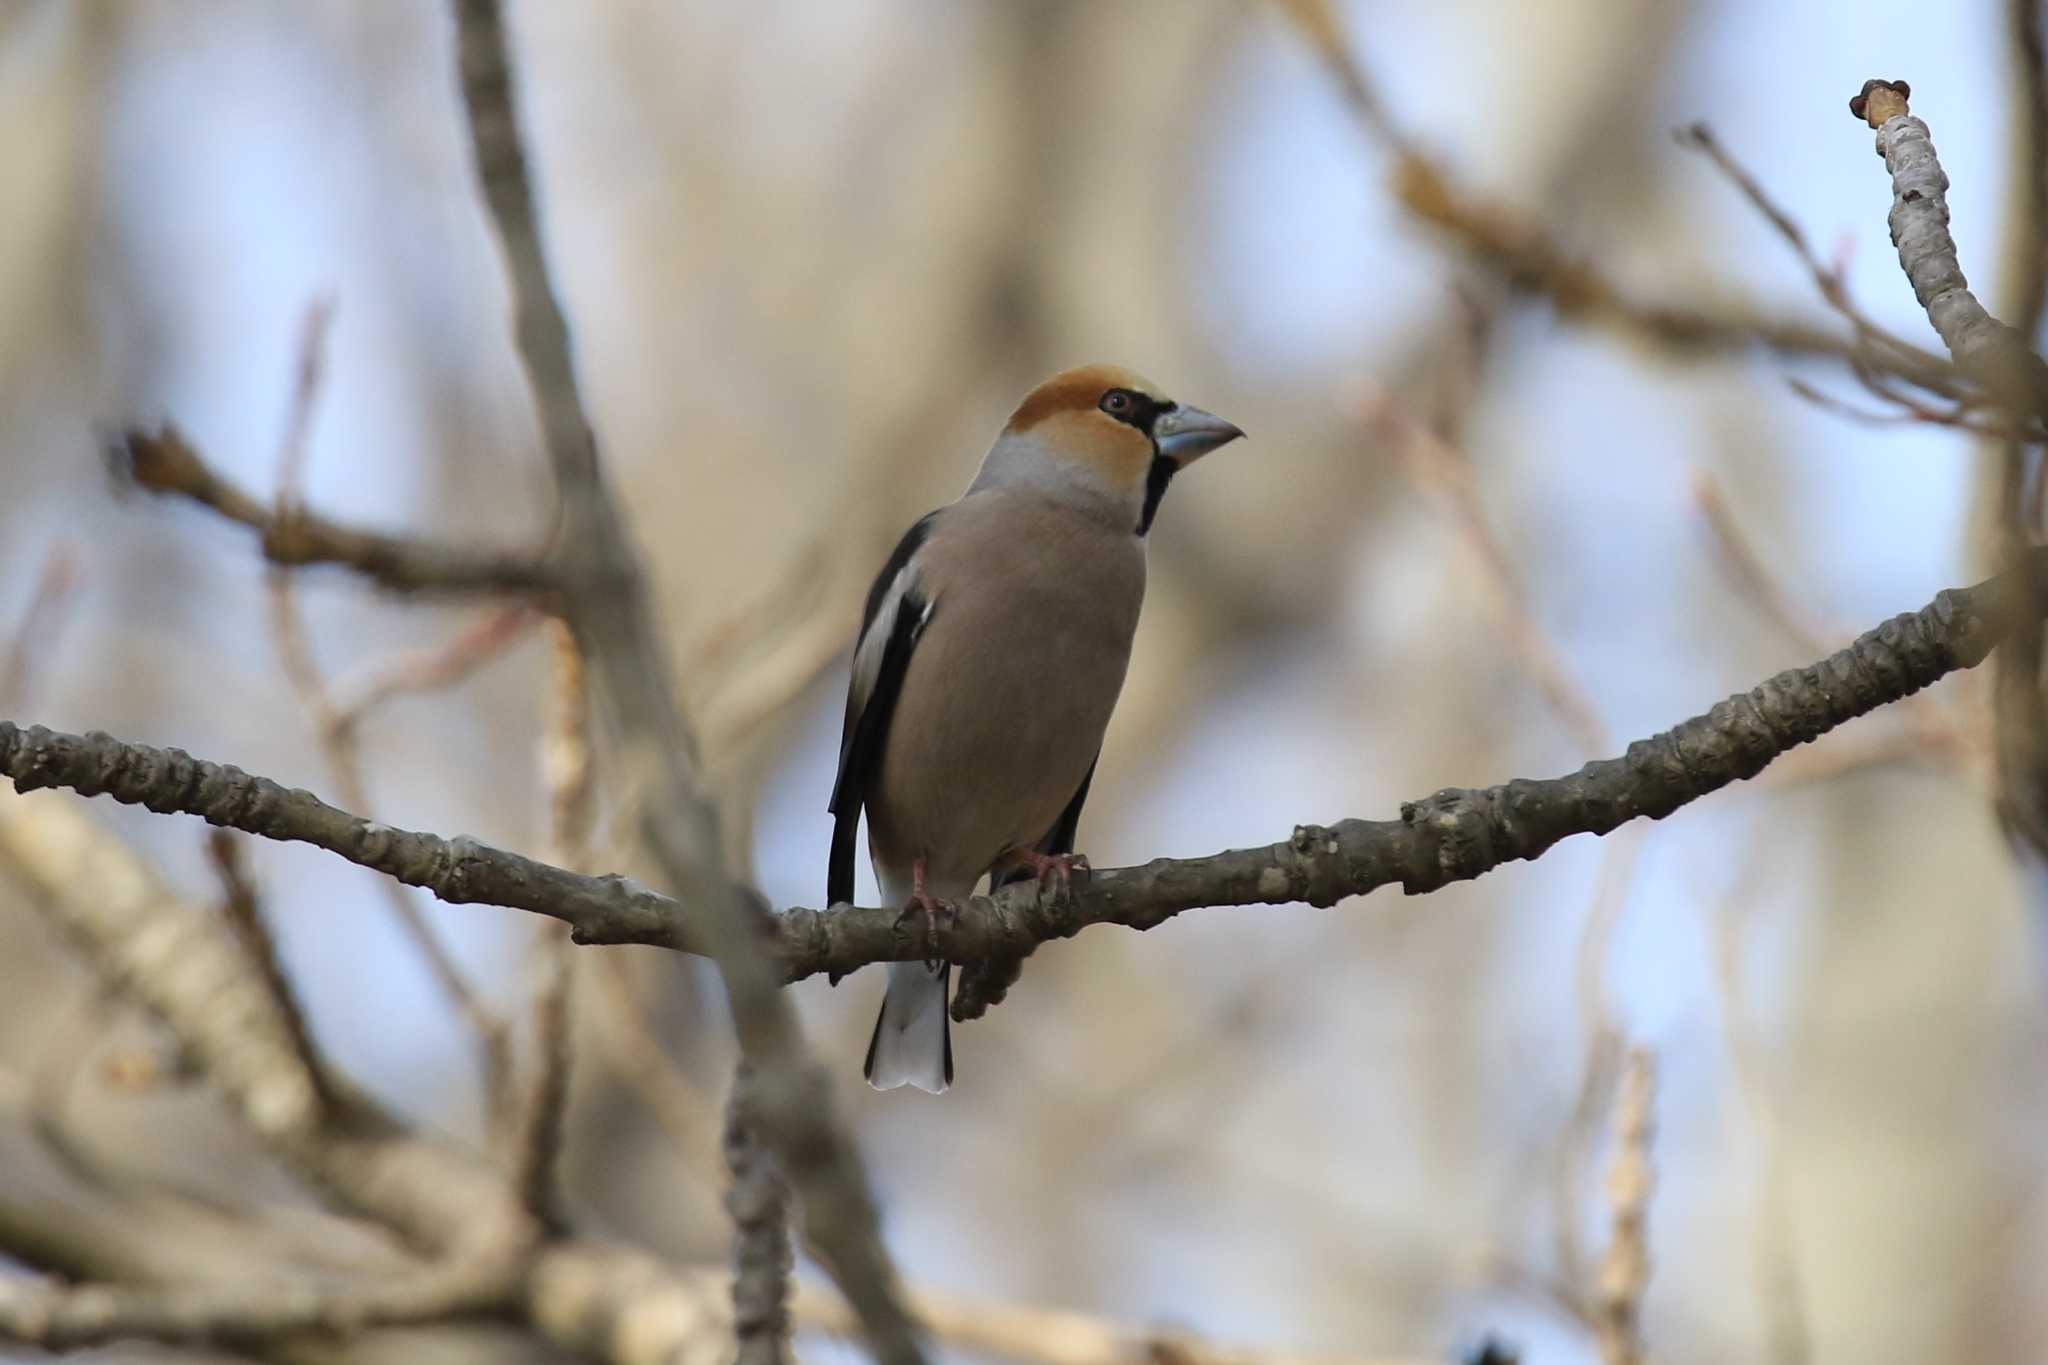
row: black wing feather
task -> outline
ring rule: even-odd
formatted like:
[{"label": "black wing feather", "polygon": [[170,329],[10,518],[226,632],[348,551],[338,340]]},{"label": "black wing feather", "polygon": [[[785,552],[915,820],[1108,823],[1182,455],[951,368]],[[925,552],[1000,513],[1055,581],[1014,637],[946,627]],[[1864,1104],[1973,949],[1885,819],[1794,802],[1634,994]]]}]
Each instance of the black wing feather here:
[{"label": "black wing feather", "polygon": [[[1075,794],[1051,828],[1035,847],[1039,853],[1047,855],[1071,854],[1074,850],[1081,811],[1087,798],[1099,758],[1099,750]],[[1026,880],[1035,875],[1029,867],[1015,869],[992,886],[992,890],[1019,880]]]},{"label": "black wing feather", "polygon": [[913,590],[902,595],[873,688],[857,717],[849,716],[849,731],[843,743],[840,770],[829,808],[835,819],[828,879],[828,905],[851,901],[855,887],[854,860],[859,823],[867,792],[883,754],[889,728],[916,641],[925,623],[926,602]]},{"label": "black wing feather", "polygon": [[934,522],[941,509],[927,514],[911,526],[899,541],[872,584],[865,600],[861,626],[856,645],[865,640],[889,588],[929,536]]},{"label": "black wing feather", "polygon": [[1040,853],[1050,855],[1070,854],[1074,851],[1081,812],[1088,795],[1099,757],[1099,751],[1074,796],[1038,847]]},{"label": "black wing feather", "polygon": [[[902,593],[872,688],[859,705],[850,685],[838,772],[828,808],[835,818],[828,874],[828,905],[851,901],[854,888],[854,861],[861,813],[883,749],[911,654],[927,618],[928,600],[912,589]],[[887,593],[929,534],[936,511],[919,520],[903,535],[868,592],[855,652],[865,643]]]}]

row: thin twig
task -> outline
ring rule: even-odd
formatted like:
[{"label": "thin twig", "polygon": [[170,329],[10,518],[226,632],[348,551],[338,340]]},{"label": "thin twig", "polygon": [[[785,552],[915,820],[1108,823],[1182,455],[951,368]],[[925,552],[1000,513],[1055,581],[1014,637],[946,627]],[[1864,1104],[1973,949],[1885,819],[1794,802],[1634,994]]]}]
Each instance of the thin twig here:
[{"label": "thin twig", "polygon": [[1872,320],[1855,301],[1848,288],[1846,274],[1839,264],[1825,263],[1811,247],[1804,232],[1790,213],[1775,202],[1757,179],[1726,150],[1705,123],[1695,123],[1673,134],[1680,145],[1703,154],[1713,163],[1785,241],[1809,273],[1823,299],[1848,322],[1859,340],[1894,355],[1909,366],[1924,367],[1933,357]]},{"label": "thin twig", "polygon": [[1860,337],[1844,338],[1813,322],[1773,317],[1707,302],[1651,302],[1633,298],[1588,260],[1569,251],[1543,225],[1458,187],[1448,169],[1403,134],[1380,106],[1334,6],[1319,0],[1302,3],[1283,3],[1303,35],[1325,60],[1365,126],[1395,151],[1392,193],[1412,216],[1439,229],[1513,287],[1545,299],[1565,317],[1608,326],[1673,350],[1701,353],[1770,349],[1784,355],[1835,357],[1862,371],[1888,373],[1936,393],[1956,394],[1961,377],[1938,357],[1910,346],[1875,345]]},{"label": "thin twig", "polygon": [[[534,1073],[510,1131],[515,1173],[529,1208],[542,1217],[558,1217],[561,1206],[556,1177],[564,1138],[571,1061],[571,1008],[576,969],[565,929],[559,924],[544,923],[535,934],[532,952],[540,980],[532,1008]],[[551,718],[543,743],[542,765],[550,807],[550,855],[557,864],[579,872],[587,870],[594,803],[586,679],[581,655],[569,631],[557,621],[550,629],[557,679]]]},{"label": "thin twig", "polygon": [[552,862],[573,870],[586,872],[591,861],[590,845],[595,816],[595,766],[589,722],[589,690],[586,663],[572,633],[558,621],[549,623],[548,638],[556,679],[549,722],[544,731],[540,764],[549,801],[549,849]]},{"label": "thin twig", "polygon": [[1352,50],[1336,0],[1278,0],[1279,7],[1288,13],[1303,36],[1318,53],[1356,115],[1384,142],[1401,153],[1413,154],[1415,143],[1401,128],[1367,76],[1361,62]]},{"label": "thin twig", "polygon": [[1384,399],[1367,404],[1362,415],[1369,424],[1390,434],[1405,470],[1417,487],[1437,500],[1480,567],[1496,623],[1520,668],[1534,683],[1583,754],[1600,753],[1611,743],[1592,700],[1567,663],[1563,651],[1534,618],[1519,578],[1485,514],[1470,458]]},{"label": "thin twig", "polygon": [[513,605],[485,609],[440,645],[403,652],[366,666],[353,675],[345,675],[330,688],[334,699],[328,725],[346,733],[358,728],[368,715],[398,697],[439,691],[458,685],[526,636],[527,632],[543,618],[529,606]]},{"label": "thin twig", "polygon": [[1893,204],[1888,221],[1902,267],[1932,325],[1950,352],[1956,366],[2016,414],[2048,418],[2048,366],[2034,353],[2027,339],[1989,314],[1968,288],[1948,226],[1947,179],[1936,155],[1927,125],[1909,112],[1907,83],[1872,80],[1850,101],[1851,113],[1876,131],[1876,147],[1892,177]]},{"label": "thin twig", "polygon": [[326,361],[326,343],[335,313],[335,302],[331,294],[315,298],[302,317],[294,380],[287,407],[287,415],[276,461],[275,516],[282,524],[303,513],[302,485],[313,426],[313,416],[323,385]]},{"label": "thin twig", "polygon": [[1612,1235],[1598,1274],[1595,1297],[1596,1338],[1603,1365],[1640,1365],[1644,1358],[1641,1330],[1642,1299],[1651,1273],[1646,1231],[1647,1210],[1655,1179],[1650,1155],[1654,1128],[1655,1066],[1651,1053],[1640,1047],[1631,1049],[1625,1059],[1615,1118],[1615,1151],[1607,1181]]},{"label": "thin twig", "polygon": [[1860,407],[1825,392],[1795,376],[1785,381],[1794,394],[1819,409],[1863,425],[1881,427],[1920,425],[1944,426],[1985,438],[2030,443],[2044,439],[2041,432],[2016,430],[2010,423],[1972,416],[1970,406],[1960,403],[1940,409],[1874,381],[1866,385],[1869,391],[1895,406],[1898,411],[1884,412]]},{"label": "thin twig", "polygon": [[472,551],[417,539],[348,527],[304,510],[280,521],[271,504],[257,499],[208,467],[176,428],[167,425],[152,433],[130,429],[108,452],[117,470],[146,491],[185,497],[257,532],[264,555],[274,564],[285,567],[342,565],[391,591],[546,595],[555,587],[550,573],[537,556],[525,553]]},{"label": "thin twig", "polygon": [[557,1181],[565,1135],[571,1061],[571,1005],[577,966],[570,954],[567,933],[560,925],[547,924],[537,931],[534,951],[541,978],[532,1006],[533,1073],[509,1122],[517,1181],[529,1210],[552,1223],[562,1221],[564,1204]]},{"label": "thin twig", "polygon": [[1766,1071],[1767,1050],[1750,1017],[1743,982],[1744,929],[1754,901],[1747,891],[1722,903],[1710,924],[1714,946],[1715,978],[1720,991],[1723,1020],[1737,1088],[1758,1138],[1760,1175],[1756,1221],[1757,1252],[1755,1265],[1773,1365],[1803,1365],[1812,1356],[1803,1280],[1792,1244],[1791,1211],[1785,1172],[1783,1126],[1776,1097]]},{"label": "thin twig", "polygon": [[[335,706],[308,639],[292,570],[273,564],[267,576],[271,631],[281,666],[298,700],[312,718],[331,775],[345,805],[368,814],[371,808],[353,726]],[[508,1027],[486,1005],[453,960],[424,914],[400,885],[380,879],[377,890],[427,966],[432,978],[474,1032],[479,1050],[487,1104],[494,1125],[502,1123],[512,1101],[511,1046]],[[324,371],[324,343],[332,309],[316,304],[307,313],[291,396],[275,462],[277,475],[274,516],[280,526],[298,520],[307,444]]]},{"label": "thin twig", "polygon": [[1967,385],[1955,368],[1934,355],[1901,342],[1879,343],[1860,334],[1845,338],[1813,322],[1772,317],[1709,302],[1651,302],[1632,297],[1588,260],[1566,249],[1545,226],[1459,187],[1448,169],[1402,132],[1378,101],[1335,7],[1326,0],[1283,0],[1299,31],[1323,58],[1365,126],[1395,151],[1392,193],[1414,218],[1436,227],[1515,288],[1547,300],[1562,316],[1610,327],[1676,351],[1705,353],[1766,349],[1789,355],[1839,358],[1860,373],[1886,373],[1933,392],[1957,397]]},{"label": "thin twig", "polygon": [[1724,485],[1713,471],[1703,466],[1694,466],[1691,477],[1691,495],[1717,551],[1717,560],[1746,601],[1807,654],[1821,654],[1837,648],[1843,633],[1834,623],[1817,619],[1784,584],[1736,516]]},{"label": "thin twig", "polygon": [[1522,580],[1486,514],[1471,454],[1452,439],[1455,428],[1476,397],[1488,315],[1468,298],[1464,301],[1466,324],[1433,399],[1431,422],[1416,421],[1387,395],[1374,395],[1361,405],[1365,422],[1392,437],[1406,473],[1449,514],[1461,541],[1481,567],[1497,625],[1517,665],[1532,682],[1583,753],[1599,753],[1611,747],[1611,737],[1588,690],[1566,662],[1565,652],[1535,618]]},{"label": "thin twig", "polygon": [[1719,353],[1767,350],[1791,357],[1821,357],[1841,360],[1855,369],[1890,374],[1936,393],[1957,395],[1959,376],[1936,356],[1915,350],[1904,357],[1853,338],[1844,338],[1818,323],[1764,315],[1706,302],[1645,300],[1632,296],[1589,261],[1553,238],[1547,229],[1499,205],[1478,201],[1453,185],[1445,169],[1422,157],[1409,157],[1398,164],[1393,192],[1411,215],[1438,228],[1517,289],[1544,298],[1565,318],[1607,326],[1678,352]]},{"label": "thin twig", "polygon": [[[1554,638],[1537,622],[1510,559],[1485,514],[1470,456],[1441,435],[1437,427],[1469,404],[1470,392],[1452,397],[1435,425],[1413,421],[1386,397],[1365,405],[1365,420],[1391,437],[1410,479],[1449,514],[1462,542],[1482,569],[1497,626],[1518,666],[1533,682],[1584,753],[1599,753],[1611,748],[1610,735],[1586,689],[1573,674]],[[1586,1047],[1579,1098],[1558,1142],[1555,1226],[1559,1273],[1569,1296],[1585,1281],[1579,1238],[1583,1179],[1592,1159],[1620,1054],[1621,1034],[1602,985],[1608,953],[1633,876],[1639,837],[1632,828],[1619,832],[1605,847],[1576,959],[1575,978]],[[1468,359],[1463,382],[1473,383],[1474,364]]]},{"label": "thin twig", "polygon": [[[367,813],[372,810],[354,731],[332,702],[323,673],[313,657],[294,586],[288,573],[274,570],[268,581],[272,634],[283,669],[301,704],[311,717],[337,794],[348,808]],[[494,1123],[502,1121],[511,1093],[510,1032],[504,1020],[488,1007],[453,959],[436,930],[404,888],[387,880],[379,882],[378,893],[426,965],[433,980],[476,1036],[488,1105]]]},{"label": "thin twig", "polygon": [[82,576],[77,551],[67,542],[58,542],[46,556],[21,619],[0,650],[0,710],[17,708],[29,702],[35,664],[52,656]]},{"label": "thin twig", "polygon": [[[1972,781],[1984,782],[1992,758],[1976,729],[1957,720],[1950,709],[1925,692],[1905,699],[1899,709],[1903,735],[1882,737],[1862,736],[1856,743],[1837,739],[1819,749],[1794,755],[1771,780],[1781,784],[1810,782],[1901,757],[1919,756],[1959,767]],[[1836,648],[1849,634],[1848,627],[1819,617],[1801,604],[1741,524],[1718,477],[1702,466],[1692,473],[1692,496],[1717,549],[1717,559],[1745,600],[1806,653],[1820,653]]]},{"label": "thin twig", "polygon": [[1962,779],[1984,795],[1996,793],[1982,745],[1966,742],[1960,729],[1954,736],[1905,725],[1888,733],[1836,738],[1790,757],[1761,778],[1761,784],[1776,793],[1836,780],[1875,769],[1899,765],[1917,766],[1933,773]]},{"label": "thin twig", "polygon": [[466,1270],[411,1276],[386,1285],[333,1287],[298,1278],[223,1288],[182,1286],[158,1288],[0,1278],[0,1338],[53,1351],[67,1351],[137,1337],[168,1345],[236,1345],[301,1332],[348,1334],[377,1326],[438,1320],[488,1310],[505,1302],[507,1286],[502,1278],[478,1277]]},{"label": "thin twig", "polygon": [[1589,1283],[1579,1229],[1586,1207],[1584,1186],[1596,1158],[1602,1118],[1607,1110],[1623,1060],[1624,1036],[1605,985],[1607,966],[1633,882],[1643,836],[1634,826],[1608,841],[1597,875],[1594,894],[1575,954],[1573,984],[1585,1045],[1578,1094],[1557,1142],[1555,1176],[1555,1240],[1560,1293],[1575,1313],[1585,1314],[1589,1297],[1583,1287]]},{"label": "thin twig", "polygon": [[788,1300],[793,1254],[789,1231],[789,1192],[774,1154],[761,1139],[749,1115],[750,1095],[749,1069],[743,1060],[737,1067],[728,1106],[723,1146],[730,1177],[725,1204],[734,1224],[732,1296],[738,1365],[784,1365],[789,1359],[790,1318]]},{"label": "thin twig", "polygon": [[245,867],[241,837],[231,830],[216,827],[208,832],[205,851],[222,885],[221,911],[266,988],[307,1075],[312,1078],[320,1104],[333,1104],[334,1092],[297,993],[285,971],[279,950],[263,911],[261,898]]}]

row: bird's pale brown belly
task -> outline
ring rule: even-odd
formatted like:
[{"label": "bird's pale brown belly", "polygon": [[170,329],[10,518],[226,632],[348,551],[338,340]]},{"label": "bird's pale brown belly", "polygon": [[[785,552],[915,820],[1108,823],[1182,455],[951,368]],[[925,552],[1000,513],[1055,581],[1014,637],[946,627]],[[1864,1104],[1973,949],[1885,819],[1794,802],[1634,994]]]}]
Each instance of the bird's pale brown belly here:
[{"label": "bird's pale brown belly", "polygon": [[1060,589],[1038,595],[1012,588],[999,610],[972,613],[985,624],[992,616],[1016,628],[951,635],[947,616],[968,617],[964,602],[939,601],[930,627],[911,662],[903,699],[894,718],[870,815],[878,846],[928,859],[928,880],[939,894],[962,894],[1005,850],[1034,843],[1044,836],[1075,794],[1097,754],[1127,668],[1137,602],[1090,600]]}]

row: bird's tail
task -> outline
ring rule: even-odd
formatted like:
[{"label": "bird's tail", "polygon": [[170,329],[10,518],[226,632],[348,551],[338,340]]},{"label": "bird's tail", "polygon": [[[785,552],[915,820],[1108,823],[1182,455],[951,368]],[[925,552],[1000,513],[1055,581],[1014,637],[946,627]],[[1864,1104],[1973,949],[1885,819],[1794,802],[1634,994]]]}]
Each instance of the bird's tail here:
[{"label": "bird's tail", "polygon": [[866,1057],[864,1073],[870,1084],[881,1091],[911,1084],[933,1094],[942,1093],[952,1081],[953,1069],[948,1011],[949,963],[898,962],[889,964],[887,988]]}]

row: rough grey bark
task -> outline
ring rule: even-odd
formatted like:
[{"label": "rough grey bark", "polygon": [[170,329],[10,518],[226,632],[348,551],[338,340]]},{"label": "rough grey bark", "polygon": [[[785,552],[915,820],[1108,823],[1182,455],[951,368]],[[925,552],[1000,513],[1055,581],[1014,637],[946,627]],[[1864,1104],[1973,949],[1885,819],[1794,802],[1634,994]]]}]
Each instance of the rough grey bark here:
[{"label": "rough grey bark", "polygon": [[1850,102],[1851,112],[1876,130],[1876,148],[1891,175],[1893,202],[1887,221],[1903,269],[1932,325],[1960,369],[2017,413],[2048,414],[2048,367],[2033,351],[2026,338],[1991,315],[1969,289],[1948,224],[1950,216],[1945,193],[1950,183],[1939,162],[1927,124],[1908,111],[1908,83],[1872,80]]},{"label": "rough grey bark", "polygon": [[[2010,415],[2015,431],[2006,438],[2002,461],[1997,554],[2017,558],[2039,531],[2031,486],[2029,445],[2017,430],[2023,417],[2048,415],[2048,366],[2032,348],[2042,309],[2043,245],[2040,239],[2044,174],[2039,162],[2043,132],[2042,36],[2035,6],[2019,2],[2012,7],[2012,35],[2022,56],[2026,176],[2020,250],[2019,329],[1991,316],[1969,289],[1948,224],[1947,179],[1925,122],[1909,112],[1910,85],[1903,81],[1869,80],[1850,102],[1850,112],[1876,130],[1876,148],[1890,174],[1894,199],[1887,219],[1899,260],[1917,299],[1961,370],[1979,382]],[[2042,627],[2039,612],[2029,611],[1995,672],[1996,757],[2001,786],[1999,810],[2008,830],[2048,855],[2048,721],[2044,721],[2041,683]]]},{"label": "rough grey bark", "polygon": [[789,1278],[794,1260],[789,1231],[788,1189],[771,1151],[756,1132],[750,1115],[751,1077],[743,1062],[736,1072],[728,1105],[723,1147],[731,1177],[725,1203],[734,1223],[734,1276],[732,1292],[738,1365],[784,1365],[789,1359],[790,1314],[788,1304]]},{"label": "rough grey bark", "polygon": [[[2048,547],[2007,573],[1969,588],[1942,591],[1925,609],[1891,619],[1815,665],[1787,670],[1689,720],[1565,776],[1441,791],[1403,806],[1399,819],[1301,826],[1280,843],[1094,872],[1060,895],[1023,885],[966,902],[955,919],[936,928],[893,907],[796,908],[757,917],[755,929],[787,982],[822,973],[838,976],[870,963],[942,957],[961,964],[1022,952],[1098,923],[1146,929],[1199,907],[1307,902],[1320,907],[1394,883],[1413,895],[1479,876],[1507,862],[1534,859],[1566,836],[1605,833],[1634,818],[1660,819],[1691,801],[1762,771],[1772,760],[1845,722],[1913,694],[1951,672],[1976,666],[2019,625],[2048,575]],[[303,791],[174,750],[0,722],[0,770],[20,788],[62,787],[164,812],[182,812],[267,837],[312,843],[456,903],[494,903],[558,917],[586,944],[636,943],[704,954],[704,916],[622,876],[585,876],[469,839],[399,830],[361,820]]]}]

